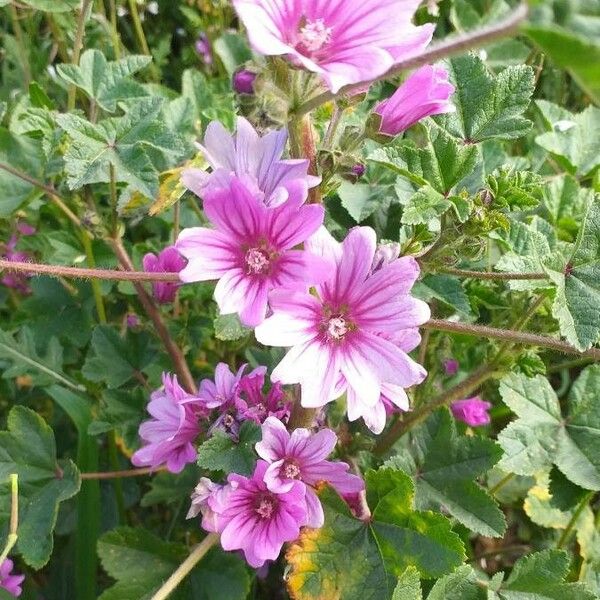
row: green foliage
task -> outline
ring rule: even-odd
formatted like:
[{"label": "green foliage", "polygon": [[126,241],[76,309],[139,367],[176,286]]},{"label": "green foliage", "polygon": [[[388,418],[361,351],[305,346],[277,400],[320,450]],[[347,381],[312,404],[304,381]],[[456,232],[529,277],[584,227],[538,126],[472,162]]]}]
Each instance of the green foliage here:
[{"label": "green foliage", "polygon": [[303,600],[332,597],[342,600],[391,598],[398,578],[408,568],[415,568],[423,578],[437,577],[452,570],[462,561],[463,545],[457,535],[451,530],[449,521],[440,514],[413,511],[414,488],[409,477],[400,471],[384,468],[367,473],[367,499],[372,515],[370,521],[364,522],[353,517],[339,497],[330,490],[322,491],[321,498],[325,511],[325,526],[319,530],[305,530],[295,544],[290,547],[287,558],[291,566],[288,584],[293,597]]},{"label": "green foliage", "polygon": [[582,488],[596,490],[600,489],[600,419],[592,408],[598,401],[597,391],[600,380],[600,370],[596,365],[585,369],[573,386],[567,401],[566,413],[563,417],[557,396],[546,378],[539,376],[533,378],[512,374],[507,376],[501,381],[500,392],[503,400],[519,418],[507,426],[499,435],[498,440],[505,453],[499,466],[503,469],[522,475],[532,475],[555,464],[568,479]]},{"label": "green foliage", "polygon": [[60,503],[70,498],[79,491],[81,483],[78,469],[71,460],[57,460],[56,444],[53,431],[40,416],[33,411],[21,406],[14,406],[8,415],[8,431],[0,431],[0,514],[2,521],[6,522],[9,516],[11,503],[10,487],[7,483],[10,474],[17,473],[19,480],[19,524],[17,549],[26,563],[36,569],[43,567],[49,561],[53,547],[53,533]]},{"label": "green foliage", "polygon": [[245,421],[240,428],[238,440],[234,441],[230,436],[218,429],[214,431],[211,438],[201,444],[198,449],[198,466],[213,471],[222,471],[226,473],[234,472],[246,475],[252,474],[257,459],[254,449],[255,444],[261,440],[261,428],[251,421]]},{"label": "green foliage", "polygon": [[235,341],[249,336],[250,330],[242,324],[237,314],[228,314],[224,315],[220,315],[214,319],[215,338],[225,341]]},{"label": "green foliage", "polygon": [[412,438],[413,450],[410,455],[401,454],[386,463],[393,467],[400,468],[411,474],[415,482],[416,492],[416,505],[420,508],[426,508],[438,510],[442,507],[469,529],[490,537],[500,537],[504,534],[506,527],[504,516],[490,495],[474,481],[479,476],[489,470],[501,458],[502,450],[488,438],[459,436],[454,422],[448,410],[443,408],[432,414],[423,425],[414,431]]}]

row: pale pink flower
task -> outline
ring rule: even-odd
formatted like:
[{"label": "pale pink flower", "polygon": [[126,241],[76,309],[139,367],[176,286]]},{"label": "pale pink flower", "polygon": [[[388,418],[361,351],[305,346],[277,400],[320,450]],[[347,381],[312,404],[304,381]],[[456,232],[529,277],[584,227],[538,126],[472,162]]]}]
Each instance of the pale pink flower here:
[{"label": "pale pink flower", "polygon": [[287,140],[287,133],[285,129],[269,132],[261,137],[244,117],[237,117],[236,131],[233,135],[218,121],[211,122],[207,127],[203,145],[198,145],[212,169],[211,173],[195,168],[189,168],[183,172],[182,179],[185,186],[201,198],[217,190],[228,189],[234,176],[239,178],[254,195],[259,198],[269,207],[275,207],[289,200],[302,202],[306,200],[309,188],[314,187],[320,183],[320,178],[308,175],[309,160],[305,159],[282,159]]},{"label": "pale pink flower", "polygon": [[307,524],[306,487],[301,481],[294,481],[288,491],[277,493],[269,490],[264,480],[268,465],[265,461],[259,460],[251,479],[234,473],[228,476],[228,490],[224,502],[218,506],[215,500],[209,498],[209,505],[217,516],[217,523],[222,547],[226,550],[242,550],[248,563],[255,568],[262,566],[266,560],[276,560],[284,543],[294,540],[298,537],[301,527]]},{"label": "pale pink flower", "polygon": [[452,112],[456,109],[449,99],[455,90],[454,86],[448,81],[448,72],[443,67],[427,65],[418,69],[407,78],[391,97],[377,104],[373,111],[381,117],[379,132],[388,136],[395,136],[404,131],[425,117],[445,113]]},{"label": "pale pink flower", "polygon": [[462,421],[472,427],[487,425],[492,421],[488,412],[493,405],[477,396],[467,399],[456,401],[450,405],[453,416],[458,420]]},{"label": "pale pink flower", "polygon": [[326,460],[337,444],[337,436],[332,430],[325,428],[315,433],[303,428],[296,429],[290,434],[281,421],[274,417],[268,417],[262,426],[262,440],[255,445],[258,455],[270,464],[263,478],[269,490],[276,492],[285,492],[291,489],[295,481],[303,481],[306,485],[306,502],[308,511],[307,526],[315,528],[323,527],[324,513],[314,487],[323,482],[329,484],[341,495],[351,495],[364,489],[364,484],[361,478],[348,472],[349,466],[345,463]]},{"label": "pale pink flower", "polygon": [[176,376],[163,373],[163,388],[153,392],[147,410],[153,418],[142,423],[138,431],[144,445],[132,455],[131,461],[134,465],[156,467],[166,464],[168,470],[174,473],[180,472],[185,465],[196,460],[196,447],[193,443],[200,433],[200,418],[207,415],[198,397],[186,392],[178,383]]},{"label": "pale pink flower", "polygon": [[330,89],[335,92],[346,85],[370,81],[382,75],[397,62],[420,53],[431,40],[434,27],[431,23],[416,28],[412,23],[414,14],[420,4],[420,0],[233,0],[234,5],[247,30],[252,47],[259,53],[266,55],[285,55],[294,63],[320,75]]},{"label": "pale pink flower", "polygon": [[202,477],[197,485],[191,495],[191,503],[190,508],[186,516],[187,519],[193,518],[201,514],[202,518],[201,525],[207,531],[216,533],[219,529],[219,514],[225,507],[228,496],[232,489],[232,485],[221,485],[213,482],[206,477]]},{"label": "pale pink flower", "polygon": [[342,244],[336,243],[323,228],[309,240],[307,247],[336,263],[326,282],[317,287],[318,297],[306,292],[271,293],[270,304],[274,313],[255,330],[256,340],[267,345],[292,347],[273,372],[272,379],[286,384],[301,383],[301,404],[306,407],[320,407],[347,392],[349,418],[354,419],[380,403],[384,384],[404,388],[420,383],[426,375],[425,370],[408,356],[399,343],[388,339],[403,330],[409,338],[414,338],[414,329],[427,321],[430,315],[428,305],[410,296],[410,291],[420,272],[417,261],[411,257],[399,258],[372,272],[376,246],[375,232],[370,227],[356,227],[350,231]]},{"label": "pale pink flower", "polygon": [[0,567],[0,587],[15,597],[19,597],[22,592],[21,584],[26,579],[24,575],[11,574],[14,565],[11,559],[5,558]]},{"label": "pale pink flower", "polygon": [[242,323],[253,328],[264,320],[267,311],[269,291],[281,288],[305,289],[308,285],[322,281],[329,275],[330,267],[326,260],[309,252],[294,249],[319,228],[323,221],[325,209],[318,205],[303,205],[301,200],[288,200],[285,204],[269,209],[247,189],[240,180],[233,178],[230,190],[218,190],[204,199],[204,213],[216,229],[198,227],[182,230],[175,246],[190,262],[180,274],[182,281],[189,282],[219,279],[214,295],[222,314],[239,313]]}]

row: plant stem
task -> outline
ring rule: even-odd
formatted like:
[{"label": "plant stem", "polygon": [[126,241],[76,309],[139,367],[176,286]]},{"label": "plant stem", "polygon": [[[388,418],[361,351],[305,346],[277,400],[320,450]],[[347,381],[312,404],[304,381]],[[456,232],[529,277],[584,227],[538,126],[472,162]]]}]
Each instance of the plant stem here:
[{"label": "plant stem", "polygon": [[486,280],[539,280],[548,279],[548,275],[542,272],[538,273],[533,272],[529,273],[492,272],[487,271],[465,270],[450,268],[440,268],[439,272],[452,275],[459,277],[472,278]]},{"label": "plant stem", "polygon": [[31,73],[29,63],[29,56],[27,50],[27,46],[25,43],[22,29],[20,24],[18,12],[16,7],[11,1],[9,7],[14,35],[21,55],[24,78],[25,78],[24,85],[26,89],[31,81]]},{"label": "plant stem", "polygon": [[[103,298],[99,279],[95,278],[91,278],[91,284],[93,293],[99,322],[102,324],[107,324],[107,319],[106,312]],[[90,268],[95,269],[96,265],[90,235],[83,229],[81,236],[88,264]]]},{"label": "plant stem", "polygon": [[496,376],[498,372],[489,366],[485,365],[472,373],[472,374],[460,383],[438,396],[434,401],[411,413],[407,413],[406,419],[396,421],[378,441],[373,450],[374,454],[380,456],[386,453],[403,434],[411,428],[425,420],[429,414],[438,408],[449,404],[457,400],[467,397],[471,392],[479,387],[486,381]]},{"label": "plant stem", "polygon": [[[288,126],[290,138],[290,153],[293,158],[304,158],[309,160],[309,166],[308,173],[315,176],[318,175],[316,161],[317,156],[316,143],[313,126],[309,114],[299,118],[292,117]],[[309,190],[309,202],[316,204],[322,203],[322,198],[319,186],[315,186]]]},{"label": "plant stem", "polygon": [[422,328],[474,336],[501,340],[518,344],[523,344],[542,347],[568,354],[572,354],[600,361],[600,349],[592,348],[586,351],[581,351],[567,343],[547,336],[501,329],[487,326],[458,323],[444,320],[432,319],[422,326]]},{"label": "plant stem", "polygon": [[323,147],[329,149],[333,148],[334,144],[335,136],[344,111],[338,104],[335,104],[333,112],[325,135],[323,141]]},{"label": "plant stem", "polygon": [[590,502],[592,500],[596,493],[595,491],[589,491],[582,499],[574,512],[565,529],[559,539],[556,546],[559,549],[563,548],[568,542],[574,527],[579,517],[585,508]]},{"label": "plant stem", "polygon": [[[123,489],[122,483],[119,478],[115,478],[112,484],[114,488],[119,518],[119,523],[123,525],[126,524],[127,519],[125,505]],[[116,442],[116,435],[114,430],[110,430],[107,435],[109,462],[113,470],[116,472],[119,466],[118,459],[118,454]]]},{"label": "plant stem", "polygon": [[111,35],[112,43],[116,61],[119,60],[121,56],[120,47],[120,40],[118,31],[117,20],[116,0],[110,0],[110,13]]},{"label": "plant stem", "polygon": [[582,367],[587,365],[594,360],[588,357],[583,357],[564,362],[557,365],[553,365],[548,368],[547,371],[548,374],[559,372],[566,369],[570,369],[578,367]]},{"label": "plant stem", "polygon": [[18,533],[17,535],[18,525],[19,504],[18,495],[18,474],[10,474],[9,478],[11,486],[11,510],[10,515],[9,530],[5,546],[0,556],[0,565],[5,560],[16,543],[18,539]]},{"label": "plant stem", "polygon": [[[526,17],[528,12],[527,5],[523,2],[505,18],[492,25],[473,31],[449,37],[431,46],[419,54],[406,60],[397,63],[385,73],[370,82],[388,79],[406,70],[420,67],[492,42],[513,32]],[[337,94],[326,92],[313,97],[299,106],[295,111],[296,116],[301,117],[319,106],[325,103],[364,87],[367,82],[359,82],[342,88]]]},{"label": "plant stem", "polygon": [[509,473],[501,479],[494,485],[488,490],[490,495],[494,495],[510,481],[515,477],[515,473]]},{"label": "plant stem", "polygon": [[38,274],[44,274],[59,277],[106,280],[121,281],[144,282],[180,282],[178,274],[170,272],[160,272],[156,273],[132,271],[126,271],[103,269],[75,267],[65,267],[57,265],[51,265],[36,263],[23,262],[0,259],[0,270],[4,270],[12,272],[24,272]]},{"label": "plant stem", "polygon": [[194,548],[190,554],[173,573],[158,591],[152,596],[151,600],[165,600],[178,586],[195,566],[205,555],[210,549],[213,546],[218,542],[219,538],[217,534],[211,533],[199,544]]},{"label": "plant stem", "polygon": [[[140,301],[147,315],[153,322],[156,330],[172,360],[175,371],[183,387],[190,393],[196,393],[197,387],[193,377],[186,362],[183,354],[171,337],[169,331],[165,325],[158,309],[152,298],[148,295],[143,286],[138,280],[133,282]],[[112,244],[116,255],[123,268],[128,271],[133,271],[133,265],[129,256],[120,239],[112,239]]]},{"label": "plant stem", "polygon": [[161,472],[166,470],[166,467],[149,467],[145,468],[115,471],[97,472],[87,472],[81,473],[81,479],[86,480],[99,480],[114,479],[130,477],[134,477]]},{"label": "plant stem", "polygon": [[111,211],[112,232],[114,237],[117,233],[118,225],[118,202],[117,191],[116,176],[115,169],[112,163],[109,166],[109,187],[110,191]]},{"label": "plant stem", "polygon": [[[93,0],[82,0],[77,22],[76,32],[71,63],[78,66],[83,45],[83,40],[85,33],[85,21]],[[76,85],[70,85],[68,92],[68,97],[67,108],[69,112],[75,108],[76,94]]]},{"label": "plant stem", "polygon": [[27,174],[20,171],[9,165],[0,162],[0,169],[5,171],[41,189],[47,193],[58,207],[76,226],[81,227],[81,221],[66,205],[55,189],[32,177]]},{"label": "plant stem", "polygon": [[148,56],[152,56],[143,30],[136,0],[128,0],[129,10],[133,23],[137,41],[140,49],[142,53]]}]

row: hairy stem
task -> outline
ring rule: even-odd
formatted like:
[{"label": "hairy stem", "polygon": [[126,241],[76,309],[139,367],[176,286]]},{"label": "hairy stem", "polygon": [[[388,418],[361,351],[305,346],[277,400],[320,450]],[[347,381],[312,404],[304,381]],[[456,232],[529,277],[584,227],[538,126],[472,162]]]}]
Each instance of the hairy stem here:
[{"label": "hairy stem", "polygon": [[406,418],[396,421],[378,441],[373,450],[374,454],[380,456],[386,453],[405,432],[422,422],[429,416],[429,414],[438,408],[450,404],[455,401],[466,397],[486,381],[496,376],[498,372],[489,366],[485,365],[472,373],[472,374],[460,383],[438,396],[434,401],[411,413],[407,413]]},{"label": "hairy stem", "polygon": [[[310,116],[306,115],[300,118],[292,117],[289,123],[290,145],[290,153],[293,158],[304,158],[309,160],[309,166],[308,173],[315,176],[317,175],[317,152],[313,126]],[[315,186],[309,190],[309,202],[316,204],[322,203],[322,196],[319,186]]]},{"label": "hairy stem", "polygon": [[157,473],[166,470],[166,467],[148,467],[146,468],[114,471],[98,472],[87,472],[81,473],[81,479],[98,480],[125,478],[130,477],[134,477]]},{"label": "hairy stem", "polygon": [[[102,324],[107,324],[107,319],[106,312],[103,298],[99,279],[95,278],[91,278],[91,284],[93,293],[99,322]],[[92,246],[91,239],[87,232],[84,229],[81,233],[81,237],[89,267],[95,270],[96,264]]]},{"label": "hairy stem", "polygon": [[6,543],[0,555],[0,564],[3,563],[18,540],[18,536],[17,532],[18,528],[19,503],[18,494],[18,474],[13,473],[9,476],[11,487],[11,505],[9,529]]},{"label": "hairy stem", "polygon": [[81,227],[81,221],[66,205],[55,189],[9,165],[0,162],[0,169],[5,171],[33,185],[46,192],[57,206],[76,226]]},{"label": "hairy stem", "polygon": [[[165,324],[155,303],[138,280],[133,282],[134,287],[141,303],[146,313],[153,323],[157,333],[164,345],[171,358],[176,373],[182,385],[189,393],[197,393],[197,386],[186,362],[184,355],[172,338]],[[120,239],[114,239],[112,242],[113,248],[118,259],[124,269],[128,271],[134,271],[133,265],[129,256]]]},{"label": "hairy stem", "polygon": [[31,81],[31,73],[29,63],[29,57],[26,50],[27,46],[25,41],[20,23],[20,18],[16,6],[11,2],[9,6],[11,21],[15,38],[20,51],[24,76],[25,78],[24,85],[26,89]]},{"label": "hairy stem", "polygon": [[574,512],[565,529],[559,539],[556,546],[558,550],[562,548],[568,543],[574,528],[581,514],[585,508],[592,500],[596,493],[595,491],[589,491],[582,499]]},{"label": "hairy stem", "polygon": [[118,31],[117,20],[116,0],[110,0],[110,16],[111,36],[112,44],[116,60],[121,59],[120,39]]},{"label": "hairy stem", "polygon": [[199,544],[194,548],[190,554],[173,573],[158,591],[152,596],[151,600],[164,600],[169,597],[171,593],[175,590],[195,566],[219,540],[218,534],[211,533]]},{"label": "hairy stem", "polygon": [[115,270],[77,267],[68,267],[35,263],[12,261],[0,259],[0,270],[15,272],[22,272],[38,274],[45,274],[60,277],[120,281],[145,282],[180,282],[179,274],[170,272],[153,272],[123,271]]},{"label": "hairy stem", "polygon": [[469,270],[465,270],[450,268],[440,268],[439,272],[452,275],[459,277],[480,279],[485,280],[539,280],[548,279],[548,275],[542,272],[522,273],[500,272],[496,272]]},{"label": "hairy stem", "polygon": [[576,355],[600,361],[600,349],[596,348],[592,348],[586,351],[581,351],[567,343],[557,339],[546,336],[510,330],[495,328],[488,326],[459,323],[444,320],[432,319],[422,326],[423,328],[493,339],[497,339],[517,344],[522,344],[543,347],[563,353]]},{"label": "hairy stem", "polygon": [[[71,61],[73,65],[78,65],[80,59],[81,51],[83,47],[83,40],[85,33],[85,23],[87,15],[92,4],[93,0],[82,0],[80,9],[77,21],[77,25],[73,50]],[[70,85],[68,92],[68,97],[67,108],[69,112],[75,108],[76,94],[76,85]]]},{"label": "hairy stem", "polygon": [[[421,53],[404,61],[397,63],[381,76],[371,82],[388,79],[406,70],[417,68],[489,43],[512,33],[526,17],[528,12],[527,5],[523,2],[505,18],[492,25],[479,29],[450,37],[430,46]],[[306,114],[325,103],[364,87],[366,82],[360,82],[343,88],[336,94],[328,92],[315,96],[302,104],[296,109],[295,113],[298,117]]]},{"label": "hairy stem", "polygon": [[[121,480],[117,478],[112,481],[113,490],[114,489],[119,519],[119,523],[123,525],[127,524],[127,519],[123,487]],[[108,449],[108,454],[109,462],[113,470],[117,470],[119,466],[115,431],[113,429],[107,433]]]}]

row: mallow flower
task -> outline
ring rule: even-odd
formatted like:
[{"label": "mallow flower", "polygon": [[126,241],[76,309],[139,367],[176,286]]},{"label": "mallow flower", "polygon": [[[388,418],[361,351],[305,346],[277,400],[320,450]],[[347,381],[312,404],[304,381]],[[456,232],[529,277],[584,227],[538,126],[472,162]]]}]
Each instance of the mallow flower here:
[{"label": "mallow flower", "polygon": [[453,402],[450,407],[453,415],[456,419],[462,421],[472,427],[487,425],[492,421],[488,412],[492,406],[491,402],[483,401],[478,395],[470,398]]},{"label": "mallow flower", "polygon": [[307,525],[313,528],[321,528],[324,522],[324,513],[314,487],[323,482],[328,483],[342,496],[355,494],[365,488],[361,478],[348,472],[350,466],[343,462],[335,462],[326,460],[337,444],[337,436],[332,430],[325,428],[313,434],[307,429],[299,428],[289,433],[281,421],[274,417],[268,417],[262,425],[262,440],[255,445],[257,454],[269,464],[264,476],[264,480],[269,490],[276,492],[285,492],[291,489],[296,480],[306,483]]},{"label": "mallow flower", "polygon": [[208,500],[209,507],[215,514],[217,529],[223,549],[228,551],[242,550],[248,563],[255,568],[262,566],[266,561],[277,559],[284,543],[294,540],[298,537],[301,527],[307,524],[306,487],[301,481],[294,481],[286,492],[274,492],[269,490],[264,480],[268,465],[266,461],[258,460],[254,472],[250,478],[233,473],[229,475],[225,491],[221,493],[221,502],[218,496],[212,495]]},{"label": "mallow flower", "polygon": [[18,597],[21,595],[22,591],[21,585],[26,576],[22,575],[12,574],[13,562],[11,559],[6,558],[0,565],[0,588],[5,590],[13,596]]},{"label": "mallow flower", "polygon": [[261,200],[251,193],[239,179],[233,178],[229,189],[215,191],[204,199],[204,213],[215,229],[200,227],[184,229],[178,237],[176,247],[189,261],[180,274],[181,281],[188,282],[218,280],[214,296],[222,314],[238,313],[243,324],[253,327],[262,322],[266,316],[269,292],[281,288],[305,289],[310,285],[324,280],[329,274],[330,266],[326,260],[309,252],[292,248],[303,242],[320,227],[324,217],[324,208],[317,205],[303,205],[301,198],[289,199],[285,204],[268,209]]},{"label": "mallow flower", "polygon": [[218,121],[211,122],[207,127],[203,144],[198,146],[212,169],[211,173],[195,168],[189,168],[183,172],[182,179],[185,186],[201,198],[216,190],[228,189],[232,178],[237,177],[247,186],[252,193],[270,207],[278,206],[289,199],[295,202],[306,200],[309,188],[314,187],[320,183],[320,178],[308,174],[309,161],[305,159],[282,159],[288,136],[286,129],[271,131],[261,137],[244,117],[238,117],[236,123],[236,132],[232,134]]},{"label": "mallow flower", "polygon": [[448,100],[455,90],[454,86],[448,81],[448,73],[444,67],[427,65],[414,71],[391,97],[375,105],[374,112],[380,116],[379,133],[389,136],[395,136],[404,131],[425,117],[455,111],[455,106]]},{"label": "mallow flower", "polygon": [[412,19],[422,0],[233,0],[234,7],[247,30],[251,45],[256,52],[265,55],[285,55],[295,64],[318,74],[333,93],[346,85],[370,81],[382,75],[397,62],[420,53],[432,39],[434,25],[428,24],[418,27],[412,24]]},{"label": "mallow flower", "polygon": [[131,462],[138,467],[149,466],[154,468],[165,464],[170,472],[179,473],[187,463],[195,462],[197,453],[193,443],[200,432],[200,419],[206,415],[205,409],[197,397],[186,392],[179,384],[176,376],[163,373],[163,388],[152,393],[147,409],[152,418],[140,424],[139,433],[143,446],[132,455]]},{"label": "mallow flower", "polygon": [[[174,246],[166,246],[157,256],[152,253],[147,253],[143,258],[142,264],[145,272],[167,272],[178,273],[185,267],[186,261],[176,249]],[[173,302],[175,299],[179,283],[165,282],[153,282],[152,287],[154,298],[161,304],[167,304]]]},{"label": "mallow flower", "polygon": [[391,261],[373,272],[372,267],[376,250],[376,234],[370,227],[354,227],[340,245],[323,228],[306,243],[309,248],[332,261],[334,265],[327,280],[318,287],[316,296],[304,291],[272,292],[270,304],[273,314],[254,330],[257,340],[264,345],[292,347],[272,373],[272,380],[288,384],[299,383],[301,387],[301,404],[305,407],[320,407],[347,393],[349,418],[357,418],[367,410],[376,408],[387,385],[403,389],[422,382],[426,374],[424,368],[411,359],[393,337],[399,330],[406,330],[414,337],[414,329],[428,320],[430,313],[427,304],[410,296],[410,291],[420,272],[418,264],[413,257],[402,257]]}]

